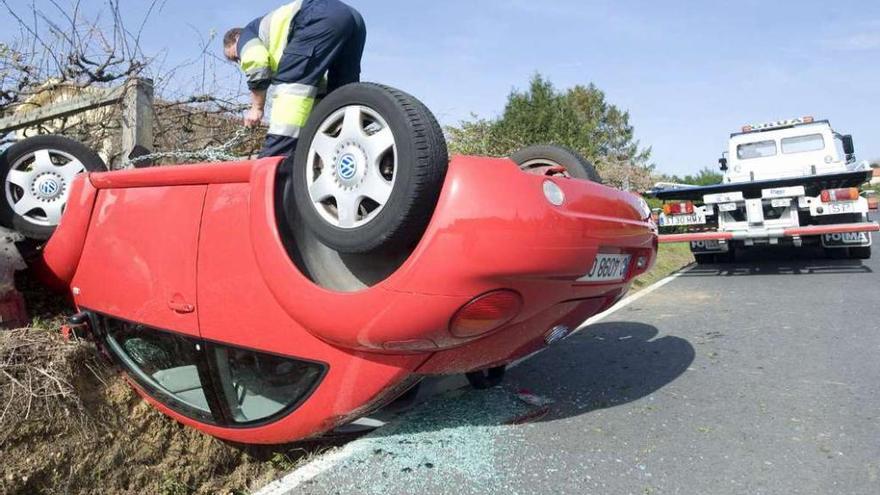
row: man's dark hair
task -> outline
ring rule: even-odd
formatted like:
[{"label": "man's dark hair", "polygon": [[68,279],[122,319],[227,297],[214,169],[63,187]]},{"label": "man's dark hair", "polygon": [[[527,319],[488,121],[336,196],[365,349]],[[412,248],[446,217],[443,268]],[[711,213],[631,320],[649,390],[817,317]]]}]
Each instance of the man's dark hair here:
[{"label": "man's dark hair", "polygon": [[237,42],[241,34],[242,30],[241,28],[233,28],[226,32],[223,39],[223,44],[225,48]]}]

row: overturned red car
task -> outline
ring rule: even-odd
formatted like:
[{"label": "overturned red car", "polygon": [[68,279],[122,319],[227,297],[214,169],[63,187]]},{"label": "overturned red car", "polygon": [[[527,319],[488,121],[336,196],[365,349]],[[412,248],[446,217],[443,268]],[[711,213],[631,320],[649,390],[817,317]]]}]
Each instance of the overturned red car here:
[{"label": "overturned red car", "polygon": [[357,84],[337,90],[317,106],[294,157],[80,175],[74,182],[62,221],[42,253],[45,278],[69,289],[79,310],[78,321],[88,325],[103,349],[125,370],[133,386],[165,414],[217,437],[244,443],[276,444],[318,435],[362,416],[400,395],[425,375],[466,373],[504,365],[564,338],[589,317],[611,306],[624,295],[635,277],[650,269],[656,256],[657,234],[646,203],[638,196],[601,185],[590,165],[564,149],[534,147],[513,160],[447,155],[442,132],[427,108],[409,95],[379,85]]}]

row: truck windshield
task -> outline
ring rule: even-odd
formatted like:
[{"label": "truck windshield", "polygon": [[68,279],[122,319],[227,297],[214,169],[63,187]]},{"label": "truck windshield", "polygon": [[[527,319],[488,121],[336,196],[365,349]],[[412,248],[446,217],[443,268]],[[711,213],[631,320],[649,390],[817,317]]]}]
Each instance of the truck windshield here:
[{"label": "truck windshield", "polygon": [[782,139],[782,150],[784,154],[789,154],[806,152],[823,150],[825,147],[824,137],[820,134],[813,134],[811,135],[791,137]]},{"label": "truck windshield", "polygon": [[749,159],[775,156],[777,153],[777,148],[776,141],[771,140],[757,142],[744,144],[737,146],[737,157],[742,160]]}]

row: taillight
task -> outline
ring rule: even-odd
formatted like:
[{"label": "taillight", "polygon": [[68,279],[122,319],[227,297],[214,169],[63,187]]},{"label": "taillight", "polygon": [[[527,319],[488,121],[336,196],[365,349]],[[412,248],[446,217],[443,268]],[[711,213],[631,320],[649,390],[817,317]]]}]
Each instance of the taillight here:
[{"label": "taillight", "polygon": [[519,293],[511,290],[499,290],[485,294],[474,299],[462,307],[450,321],[450,331],[454,336],[462,338],[471,338],[485,334],[497,329],[513,320],[522,309],[523,301]]},{"label": "taillight", "polygon": [[823,190],[821,193],[821,201],[825,203],[840,201],[853,201],[859,199],[859,192],[858,188],[843,188],[841,189],[837,189]]},{"label": "taillight", "polygon": [[668,203],[663,205],[663,209],[664,213],[668,215],[681,214],[694,214],[694,204],[691,202],[682,202],[680,203]]}]

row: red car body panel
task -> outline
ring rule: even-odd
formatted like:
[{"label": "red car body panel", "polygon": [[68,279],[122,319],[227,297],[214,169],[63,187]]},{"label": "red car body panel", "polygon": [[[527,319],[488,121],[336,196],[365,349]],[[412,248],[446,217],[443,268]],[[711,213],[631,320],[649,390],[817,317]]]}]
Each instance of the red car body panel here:
[{"label": "red car body panel", "polygon": [[[419,245],[398,270],[385,280],[360,292],[342,293],[318,287],[295,265],[282,241],[276,209],[278,158],[219,165],[200,165],[93,174],[75,182],[73,199],[57,232],[45,249],[43,270],[49,279],[69,285],[78,308],[222,344],[327,364],[326,374],[311,395],[290,414],[272,423],[251,428],[231,428],[202,423],[170,409],[133,382],[134,387],[166,414],[215,436],[244,443],[280,443],[315,435],[360,416],[403,390],[416,374],[454,374],[507,363],[544,348],[548,331],[559,324],[575,329],[582,321],[619,300],[635,277],[651,268],[656,255],[657,234],[646,207],[635,195],[584,181],[524,174],[509,160],[455,156],[450,164],[444,188],[432,219]],[[500,289],[514,290],[523,297],[523,309],[511,322],[487,335],[462,340],[449,333],[450,320],[461,307],[481,294]],[[597,252],[633,254],[631,270],[624,281],[596,283],[577,282],[590,270]],[[564,206],[551,206],[541,188],[550,179],[565,192]]]}]

